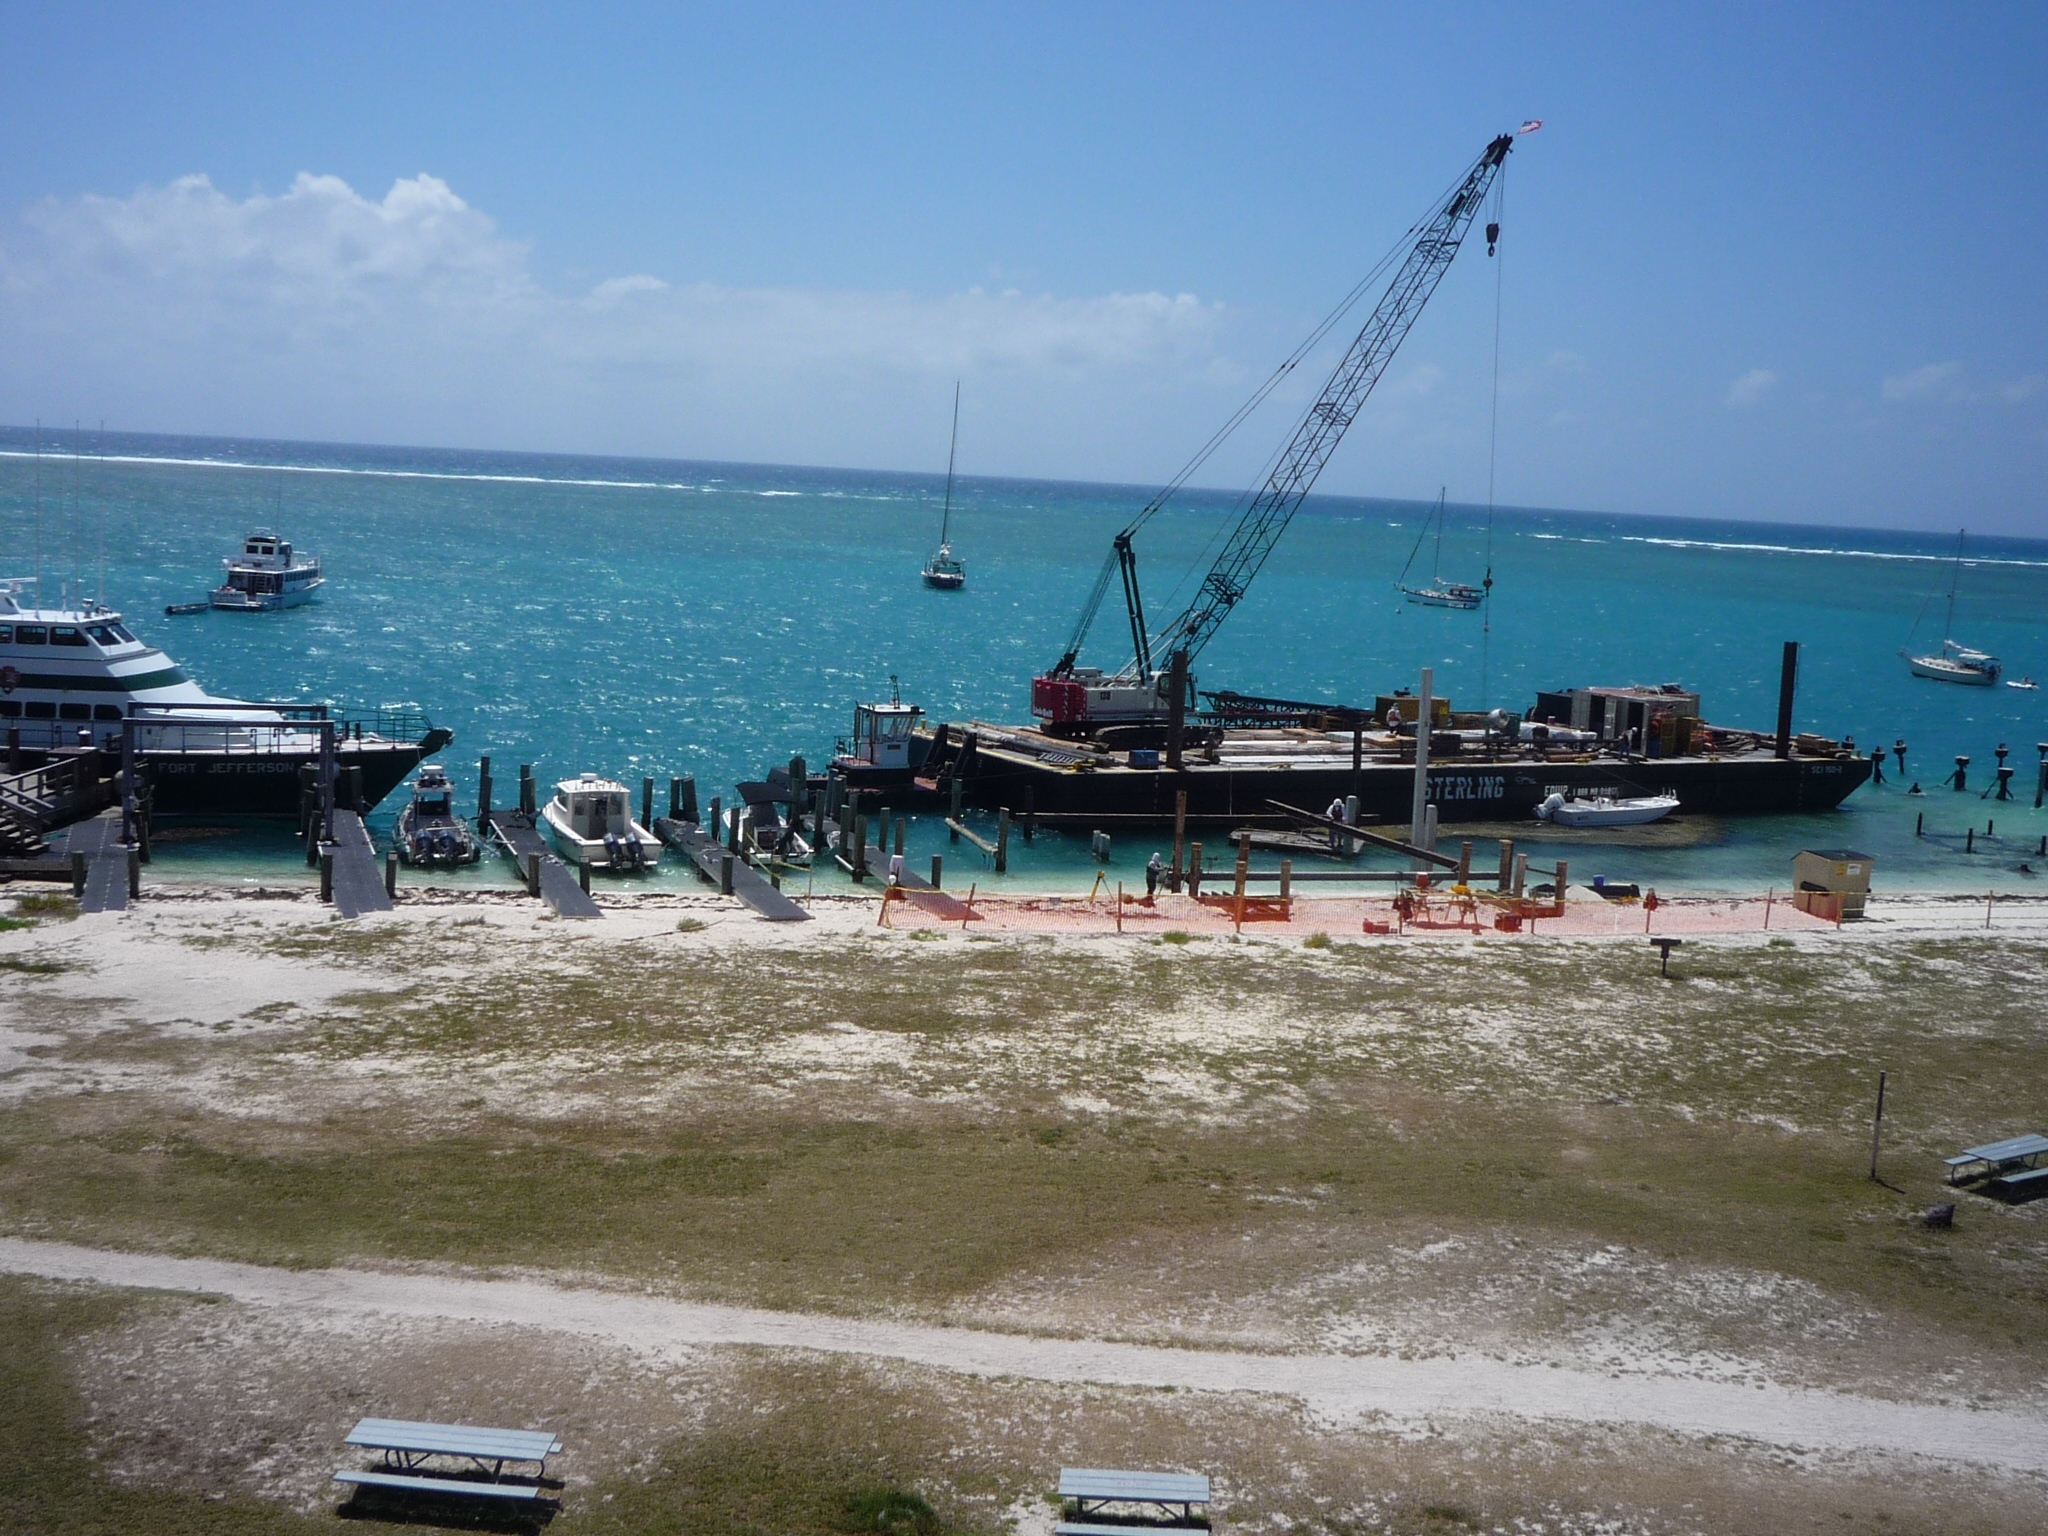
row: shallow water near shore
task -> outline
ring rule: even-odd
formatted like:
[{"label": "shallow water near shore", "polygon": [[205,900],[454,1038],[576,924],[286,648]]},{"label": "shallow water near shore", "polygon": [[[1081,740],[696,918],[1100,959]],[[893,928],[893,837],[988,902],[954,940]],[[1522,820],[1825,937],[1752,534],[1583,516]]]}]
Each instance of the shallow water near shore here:
[{"label": "shallow water near shore", "polygon": [[[799,753],[822,765],[858,700],[900,691],[936,718],[1024,719],[1030,676],[1057,658],[1112,535],[1146,500],[1145,488],[971,479],[956,484],[954,534],[971,576],[959,594],[924,589],[916,571],[937,535],[941,475],[106,434],[73,458],[69,440],[0,428],[0,575],[32,575],[39,545],[46,602],[65,581],[104,598],[215,693],[332,701],[345,707],[414,703],[457,734],[444,760],[472,806],[478,754],[490,753],[502,801],[526,762],[544,783],[588,768],[628,779],[694,774],[702,801]],[[1557,842],[1577,881],[1601,875],[1676,891],[1784,888],[1798,847],[1854,847],[1876,856],[1878,889],[2028,890],[2048,879],[2048,812],[2033,810],[2038,741],[2048,741],[2048,693],[1954,687],[1910,678],[1898,650],[1937,643],[1954,536],[1520,510],[1496,516],[1490,615],[1405,605],[1392,587],[1428,510],[1419,504],[1319,496],[1303,509],[1245,602],[1197,663],[1200,686],[1348,702],[1412,683],[1423,665],[1459,708],[1530,708],[1537,688],[1676,680],[1698,690],[1713,722],[1767,729],[1774,722],[1780,641],[1803,642],[1796,728],[1907,747],[1906,774],[1856,792],[1839,813],[1719,822],[1689,838]],[[1955,637],[2002,655],[2009,677],[2047,676],[2048,541],[1971,538]],[[267,524],[325,561],[329,582],[318,603],[282,614],[164,617],[164,604],[200,598],[246,531]],[[1140,536],[1148,611],[1173,613],[1230,525],[1234,496],[1192,492]],[[306,878],[287,829],[173,837],[160,845],[159,875],[253,883]],[[1097,870],[1085,835],[1043,833],[1015,850],[1005,889],[1076,888]],[[972,847],[923,817],[907,842],[913,868],[943,854],[948,887],[994,878]],[[1483,512],[1453,507],[1442,573],[1476,580],[1487,562]],[[1119,839],[1108,877],[1137,884],[1154,839]],[[1122,616],[1106,612],[1082,658],[1114,667]],[[2015,801],[1987,799],[2000,743],[2010,746]],[[509,865],[490,860],[434,883],[508,884]],[[1957,754],[1971,757],[1967,792],[1944,788]],[[384,834],[400,800],[392,796],[371,823]],[[670,868],[640,883],[684,884],[692,877]]]}]

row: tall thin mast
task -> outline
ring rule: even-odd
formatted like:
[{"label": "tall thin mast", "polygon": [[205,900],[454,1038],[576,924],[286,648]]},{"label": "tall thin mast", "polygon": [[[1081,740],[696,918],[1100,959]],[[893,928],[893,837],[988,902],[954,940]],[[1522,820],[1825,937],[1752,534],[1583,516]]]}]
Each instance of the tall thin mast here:
[{"label": "tall thin mast", "polygon": [[950,499],[954,476],[955,455],[957,447],[957,430],[960,394],[960,381],[956,379],[956,392],[950,441],[944,512],[942,516],[942,548],[949,543]]},{"label": "tall thin mast", "polygon": [[1952,568],[1952,578],[1950,591],[1948,595],[1944,626],[1944,641],[1953,640],[1953,613],[1960,573],[1960,564],[1963,554],[1966,530],[1959,529],[1957,554]]}]

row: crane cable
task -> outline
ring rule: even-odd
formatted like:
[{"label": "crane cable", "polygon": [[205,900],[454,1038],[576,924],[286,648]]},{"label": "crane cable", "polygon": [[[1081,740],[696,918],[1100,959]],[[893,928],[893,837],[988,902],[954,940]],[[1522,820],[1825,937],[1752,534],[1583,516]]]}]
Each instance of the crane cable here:
[{"label": "crane cable", "polygon": [[[1494,584],[1492,558],[1495,508],[1502,301],[1504,258],[1499,257],[1496,240],[1489,240],[1490,252],[1496,261],[1496,301],[1494,321],[1492,377],[1490,412],[1487,514],[1483,591],[1481,675],[1479,695],[1482,708],[1488,696],[1490,652],[1491,600]],[[1502,223],[1506,166],[1504,162],[1495,181],[1492,227],[1496,232]]]},{"label": "crane cable", "polygon": [[[1427,215],[1415,222],[1344,296],[1121,531],[1126,540],[1146,524],[1164,506],[1348,314],[1394,263],[1412,247],[1420,231],[1429,223],[1462,180],[1463,175],[1448,184]],[[1113,546],[1084,604],[1068,647],[1067,656],[1077,656],[1117,570],[1118,558]],[[1168,608],[1229,526],[1228,518],[1209,539],[1202,552],[1177,581],[1169,595]],[[1260,480],[1268,476],[1288,445],[1282,442],[1268,458]],[[1230,515],[1239,514],[1257,488],[1249,485],[1239,494]]]}]

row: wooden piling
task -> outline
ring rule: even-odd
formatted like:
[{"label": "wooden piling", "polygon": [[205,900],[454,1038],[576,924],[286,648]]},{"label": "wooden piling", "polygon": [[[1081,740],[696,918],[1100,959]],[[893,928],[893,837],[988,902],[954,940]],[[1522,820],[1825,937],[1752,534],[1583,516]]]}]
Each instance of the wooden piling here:
[{"label": "wooden piling", "polygon": [[492,793],[491,759],[487,754],[479,757],[478,808],[477,818],[480,829],[488,823],[491,809]]},{"label": "wooden piling", "polygon": [[868,820],[866,814],[856,810],[852,818],[852,878],[857,882],[863,881],[867,873],[866,851],[868,839]]},{"label": "wooden piling", "polygon": [[1526,854],[1515,854],[1513,858],[1512,893],[1518,900],[1525,894],[1529,859]]},{"label": "wooden piling", "polygon": [[709,802],[709,827],[713,843],[723,843],[723,824],[721,818],[721,796],[712,796]]},{"label": "wooden piling", "polygon": [[894,845],[894,853],[900,856],[904,854],[906,849],[908,822],[910,818],[906,816],[895,818]]},{"label": "wooden piling", "polygon": [[141,862],[139,846],[131,845],[127,850],[126,858],[127,868],[128,892],[131,900],[139,899],[141,892]]},{"label": "wooden piling", "polygon": [[1473,852],[1473,845],[1470,840],[1462,841],[1458,868],[1456,872],[1456,883],[1460,885],[1469,885]]},{"label": "wooden piling", "polygon": [[396,848],[387,850],[385,862],[384,881],[387,897],[395,899],[397,892],[399,858]]},{"label": "wooden piling", "polygon": [[588,860],[579,858],[578,865],[579,886],[584,895],[588,895],[591,889],[590,872],[590,866]]},{"label": "wooden piling", "polygon": [[720,871],[719,886],[721,895],[732,896],[734,887],[734,871],[736,860],[733,854],[726,852],[720,857]]},{"label": "wooden piling", "polygon": [[537,853],[530,853],[527,857],[524,879],[529,895],[535,898],[540,897],[540,872],[541,856]]},{"label": "wooden piling", "polygon": [[1511,839],[1501,839],[1499,849],[1499,870],[1496,884],[1498,890],[1507,891],[1512,886],[1515,852],[1515,842]]},{"label": "wooden piling", "polygon": [[519,796],[519,810],[530,819],[536,814],[537,807],[534,781],[532,775],[532,764],[520,764]]},{"label": "wooden piling", "polygon": [[1279,895],[1283,905],[1291,901],[1292,859],[1283,859],[1280,864]]},{"label": "wooden piling", "polygon": [[[963,807],[963,788],[961,779],[956,775],[950,780],[950,820],[956,823],[960,821]],[[957,829],[951,832],[951,840],[957,841],[958,834]]]},{"label": "wooden piling", "polygon": [[669,782],[669,820],[681,820],[681,793],[682,781],[680,777],[672,776]]},{"label": "wooden piling", "polygon": [[942,888],[943,857],[935,853],[931,858],[930,883],[935,891]]},{"label": "wooden piling", "polygon": [[1006,873],[1008,843],[1011,817],[1010,808],[1004,807],[999,809],[998,824],[998,832],[993,860],[994,872],[998,874]]},{"label": "wooden piling", "polygon": [[1198,898],[1200,893],[1200,885],[1203,873],[1203,844],[1198,841],[1191,844],[1186,875],[1188,893]]},{"label": "wooden piling", "polygon": [[682,779],[682,799],[680,819],[695,825],[699,823],[699,809],[697,791],[694,776],[685,774]]},{"label": "wooden piling", "polygon": [[333,883],[335,855],[331,847],[322,848],[319,857],[320,891],[319,899],[324,903],[331,903],[333,899]]},{"label": "wooden piling", "polygon": [[1176,794],[1173,850],[1169,878],[1169,889],[1177,894],[1182,889],[1186,830],[1187,796],[1186,790],[1178,790]]},{"label": "wooden piling", "polygon": [[655,779],[651,776],[645,776],[643,780],[641,827],[651,827],[653,820],[653,802]]}]

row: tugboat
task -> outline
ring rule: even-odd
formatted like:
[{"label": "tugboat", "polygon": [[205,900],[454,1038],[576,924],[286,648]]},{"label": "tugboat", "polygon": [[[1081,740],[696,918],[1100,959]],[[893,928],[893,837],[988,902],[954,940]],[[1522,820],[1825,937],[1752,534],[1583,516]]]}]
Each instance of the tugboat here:
[{"label": "tugboat", "polygon": [[318,557],[294,553],[293,546],[269,530],[258,529],[247,536],[241,556],[223,562],[227,579],[208,596],[212,608],[236,611],[267,611],[296,606],[310,601],[325,580]]},{"label": "tugboat", "polygon": [[960,395],[959,385],[956,380],[956,394],[953,417],[952,442],[950,446],[945,500],[940,546],[927,562],[920,575],[927,586],[942,590],[959,590],[965,584],[965,565],[954,553],[949,541],[951,492],[953,483]]},{"label": "tugboat", "polygon": [[453,787],[443,767],[428,764],[414,783],[412,798],[399,814],[395,830],[395,840],[400,859],[411,867],[453,867],[477,862],[482,851],[467,822],[452,807]]},{"label": "tugboat", "polygon": [[[1944,638],[1939,651],[1927,654],[1913,654],[1907,649],[1900,652],[1914,675],[1924,678],[1973,686],[1996,686],[2002,673],[2002,664],[1996,656],[1961,644],[1952,638]],[[1952,635],[1954,612],[1964,547],[1964,531],[1960,530],[1947,601],[1943,635]]]},{"label": "tugboat", "polygon": [[131,730],[137,764],[159,814],[293,816],[298,809],[300,769],[321,763],[325,738],[337,770],[358,769],[363,802],[373,806],[398,786],[420,761],[445,747],[453,736],[412,709],[389,709],[351,718],[323,704],[253,702],[213,696],[192,681],[172,659],[128,630],[119,611],[91,601],[32,607],[33,578],[0,579],[0,730],[30,767],[84,746],[118,757]]},{"label": "tugboat", "polygon": [[652,833],[631,818],[627,785],[592,773],[586,773],[558,783],[553,797],[542,809],[542,818],[558,846],[575,862],[614,873],[632,873],[655,868],[662,845]]}]

